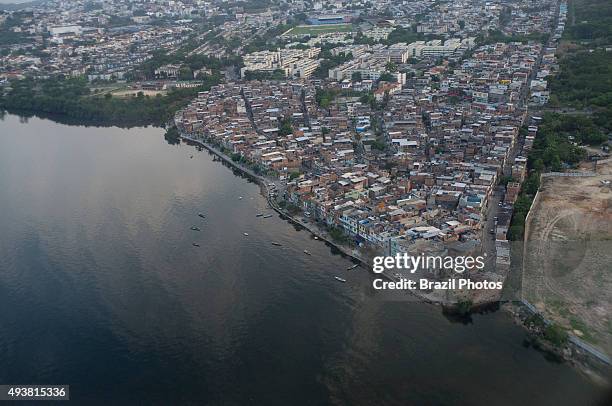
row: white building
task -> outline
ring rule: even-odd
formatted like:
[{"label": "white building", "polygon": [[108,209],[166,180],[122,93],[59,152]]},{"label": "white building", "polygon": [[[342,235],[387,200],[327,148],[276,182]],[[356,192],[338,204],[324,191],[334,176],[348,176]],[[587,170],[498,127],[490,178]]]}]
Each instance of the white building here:
[{"label": "white building", "polygon": [[49,33],[53,36],[57,36],[61,35],[70,34],[80,35],[82,32],[82,27],[79,25],[64,25],[66,26],[61,26],[49,27]]}]

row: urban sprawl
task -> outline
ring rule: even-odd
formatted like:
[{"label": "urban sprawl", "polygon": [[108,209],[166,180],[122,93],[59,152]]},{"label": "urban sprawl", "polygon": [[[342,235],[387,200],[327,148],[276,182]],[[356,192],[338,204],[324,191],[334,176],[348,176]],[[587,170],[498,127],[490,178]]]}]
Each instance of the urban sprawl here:
[{"label": "urban sprawl", "polygon": [[[510,248],[507,236],[513,208],[527,173],[527,156],[537,134],[540,118],[530,112],[530,107],[548,103],[547,78],[559,70],[555,52],[566,22],[567,3],[555,0],[529,1],[525,0],[305,1],[269,2],[103,0],[99,1],[49,1],[0,14],[0,29],[18,40],[0,46],[0,83],[9,87],[12,80],[35,80],[61,76],[85,78],[94,88],[123,83],[135,92],[199,86],[203,78],[219,75],[220,80],[175,114],[172,124],[182,136],[224,152],[231,160],[265,178],[271,200],[291,214],[320,227],[336,239],[354,248],[364,256],[407,254],[450,255],[487,255],[487,268],[475,278],[503,282],[510,264]],[[233,57],[237,62],[208,66],[206,61]],[[208,57],[200,66],[182,61]],[[145,73],[141,66],[161,60]]]}]

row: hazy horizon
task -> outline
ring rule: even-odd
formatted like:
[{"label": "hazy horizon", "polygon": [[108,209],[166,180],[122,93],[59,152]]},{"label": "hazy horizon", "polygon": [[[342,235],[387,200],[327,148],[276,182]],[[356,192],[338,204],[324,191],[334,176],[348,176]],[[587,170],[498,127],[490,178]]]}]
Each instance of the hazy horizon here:
[{"label": "hazy horizon", "polygon": [[15,4],[26,3],[31,1],[33,0],[0,0],[0,4]]}]

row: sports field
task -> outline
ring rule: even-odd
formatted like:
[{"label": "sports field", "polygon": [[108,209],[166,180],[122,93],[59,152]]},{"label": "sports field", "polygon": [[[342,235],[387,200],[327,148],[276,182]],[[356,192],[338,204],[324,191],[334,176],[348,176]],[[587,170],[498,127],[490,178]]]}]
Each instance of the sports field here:
[{"label": "sports field", "polygon": [[336,32],[350,32],[354,30],[353,24],[331,24],[329,25],[303,25],[295,27],[288,31],[283,34],[284,36],[303,35],[308,35],[315,36],[321,34]]}]

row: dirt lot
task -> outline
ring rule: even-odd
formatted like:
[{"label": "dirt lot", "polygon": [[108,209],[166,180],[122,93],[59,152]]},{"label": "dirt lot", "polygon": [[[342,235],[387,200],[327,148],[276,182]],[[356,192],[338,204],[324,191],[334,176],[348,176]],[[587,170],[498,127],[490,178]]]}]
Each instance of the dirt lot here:
[{"label": "dirt lot", "polygon": [[[598,165],[595,176],[583,177],[550,177],[542,179],[542,186],[529,218],[526,233],[525,255],[522,286],[523,297],[545,313],[547,317],[559,323],[578,336],[612,355],[612,188],[603,182],[612,180],[612,162]],[[589,163],[580,168],[585,171],[593,171],[593,165]]]}]

